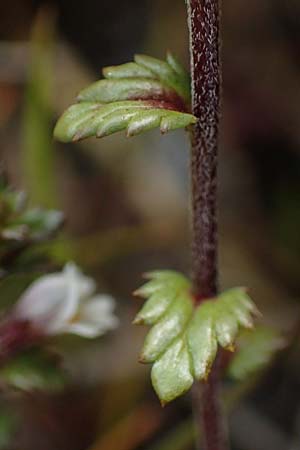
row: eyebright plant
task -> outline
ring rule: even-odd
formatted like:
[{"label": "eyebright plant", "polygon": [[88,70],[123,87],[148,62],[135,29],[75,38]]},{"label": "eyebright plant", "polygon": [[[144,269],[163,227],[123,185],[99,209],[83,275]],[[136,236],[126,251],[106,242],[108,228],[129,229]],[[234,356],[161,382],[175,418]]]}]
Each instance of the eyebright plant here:
[{"label": "eyebright plant", "polygon": [[[233,352],[236,335],[241,327],[249,328],[253,327],[253,317],[259,313],[244,288],[236,288],[223,293],[198,305],[192,294],[192,283],[182,274],[168,270],[152,272],[146,276],[152,279],[134,293],[148,299],[141,311],[134,320],[135,324],[154,325],[147,337],[139,360],[144,363],[153,363],[152,374],[153,385],[162,403],[167,403],[182,394],[190,388],[194,380],[206,380],[218,350],[218,345]],[[191,125],[197,120],[193,115],[181,112],[190,110],[189,76],[173,56],[168,53],[166,62],[144,55],[135,55],[135,62],[103,69],[105,78],[94,83],[80,92],[77,98],[78,103],[69,107],[59,120],[54,131],[55,137],[65,142],[74,141],[92,136],[101,137],[126,129],[128,137],[158,126],[162,132]]]},{"label": "eyebright plant", "polygon": [[244,288],[234,288],[219,294],[217,279],[217,221],[216,217],[217,177],[217,156],[219,129],[221,72],[220,65],[220,8],[218,0],[186,0],[189,31],[191,77],[172,54],[168,52],[166,61],[143,55],[136,55],[133,62],[103,69],[104,78],[83,89],[77,96],[76,103],[69,107],[56,124],[54,136],[62,142],[76,141],[90,137],[102,137],[124,130],[129,137],[158,127],[162,133],[181,128],[188,129],[191,142],[192,282],[180,273],[169,271],[154,271],[147,275],[150,280],[134,293],[147,300],[133,322],[152,326],[146,338],[140,357],[141,362],[152,363],[152,383],[163,405],[187,391],[195,380],[194,399],[195,417],[201,416],[201,423],[195,424],[203,430],[204,448],[208,450],[224,450],[228,447],[220,405],[220,364],[216,360],[222,357],[219,348],[234,351],[240,328],[253,328],[253,321],[258,311]]}]

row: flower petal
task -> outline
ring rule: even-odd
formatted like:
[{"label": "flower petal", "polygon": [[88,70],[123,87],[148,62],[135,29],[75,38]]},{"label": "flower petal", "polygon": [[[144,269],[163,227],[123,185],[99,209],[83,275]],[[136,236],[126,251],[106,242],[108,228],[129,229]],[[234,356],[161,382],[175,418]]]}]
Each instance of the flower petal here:
[{"label": "flower petal", "polygon": [[64,276],[60,273],[48,275],[42,277],[33,283],[28,287],[20,298],[15,308],[14,313],[16,317],[29,320],[34,322],[38,325],[43,327],[48,332],[51,327],[52,322],[56,320],[56,317],[60,316],[65,305],[64,301],[67,295],[68,287]]},{"label": "flower petal", "polygon": [[105,294],[95,296],[84,303],[80,309],[79,316],[80,317],[79,322],[88,322],[94,324],[98,324],[104,331],[116,328],[119,322],[117,317],[114,315],[113,311],[115,307],[115,303],[114,299],[110,296]]},{"label": "flower petal", "polygon": [[114,299],[108,295],[98,295],[86,301],[80,308],[78,312],[78,321],[64,325],[64,332],[77,334],[86,337],[95,337],[103,334],[107,331],[117,328],[119,322],[117,317],[112,313],[115,305]]},{"label": "flower petal", "polygon": [[96,288],[96,283],[92,278],[87,276],[83,274],[77,266],[73,262],[69,262],[64,266],[63,272],[71,283],[77,283],[77,289],[78,287],[80,297],[89,297],[95,292]]},{"label": "flower petal", "polygon": [[64,326],[77,314],[81,301],[92,294],[96,288],[94,280],[82,274],[74,263],[67,263],[62,272],[45,275],[35,282],[24,292],[16,306],[15,315],[20,318],[31,320],[47,334],[56,334],[63,330]]},{"label": "flower petal", "polygon": [[97,324],[96,323],[86,322],[77,322],[69,324],[68,324],[64,327],[63,332],[66,333],[76,334],[77,335],[88,338],[94,338],[103,334],[106,332],[106,328],[105,330]]},{"label": "flower petal", "polygon": [[84,275],[74,263],[70,262],[65,265],[65,266],[62,272],[67,286],[67,290],[60,313],[54,317],[49,328],[49,333],[54,334],[63,331],[65,324],[71,321],[73,317],[77,314],[81,301],[86,297],[90,295],[95,291],[96,287],[95,283],[93,279]]}]

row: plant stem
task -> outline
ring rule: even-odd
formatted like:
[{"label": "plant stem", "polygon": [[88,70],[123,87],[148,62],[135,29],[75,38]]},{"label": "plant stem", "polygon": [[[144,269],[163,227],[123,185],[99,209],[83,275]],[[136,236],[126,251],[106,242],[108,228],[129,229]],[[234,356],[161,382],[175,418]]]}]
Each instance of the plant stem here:
[{"label": "plant stem", "polygon": [[30,346],[40,339],[41,339],[40,333],[32,327],[31,323],[25,320],[9,320],[0,324],[0,366],[6,362],[10,358],[22,350],[23,350]]},{"label": "plant stem", "polygon": [[220,86],[219,37],[219,0],[188,0],[188,16],[190,39],[191,73],[192,79],[192,110],[198,121],[192,131],[191,169],[192,187],[193,235],[192,253],[193,261],[193,276],[195,292],[199,298],[208,298],[214,296],[217,290],[217,231],[216,208],[217,180],[217,156],[219,120]]},{"label": "plant stem", "polygon": [[[187,0],[187,4],[190,44],[192,87],[192,112],[199,119],[191,132],[191,145],[192,223],[193,227],[192,256],[194,292],[197,302],[214,297],[217,293],[217,219],[216,212],[217,190],[217,158],[219,127],[220,93],[221,78],[219,33],[220,25],[220,7],[219,0]],[[197,429],[202,428],[204,446],[205,450],[225,450],[228,446],[221,412],[219,390],[219,356],[205,385],[196,385],[194,392],[194,406]]]}]

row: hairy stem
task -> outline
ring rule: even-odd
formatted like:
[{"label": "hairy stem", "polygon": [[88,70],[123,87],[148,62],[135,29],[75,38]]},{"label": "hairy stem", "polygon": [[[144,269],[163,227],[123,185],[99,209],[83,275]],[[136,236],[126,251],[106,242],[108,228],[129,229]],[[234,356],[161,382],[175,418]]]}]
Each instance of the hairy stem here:
[{"label": "hairy stem", "polygon": [[[219,126],[220,94],[221,77],[219,28],[220,24],[220,7],[219,0],[187,0],[190,47],[192,86],[192,112],[199,119],[191,132],[191,163],[192,219],[193,232],[192,247],[192,271],[195,296],[198,302],[213,297],[217,294],[217,219],[216,212],[217,190],[217,157]],[[203,443],[205,450],[224,450],[228,447],[220,405],[219,387],[219,357],[213,368],[206,384],[196,386],[194,390],[194,404],[196,423],[197,428],[202,428],[203,434]]]},{"label": "hairy stem", "polygon": [[192,186],[193,238],[192,250],[193,264],[193,276],[195,292],[199,298],[208,298],[214,296],[217,290],[217,231],[216,208],[217,174],[217,156],[219,121],[220,83],[219,41],[219,0],[188,0],[188,15],[190,38],[191,71],[192,79],[192,112],[199,119],[192,132],[191,169]]}]

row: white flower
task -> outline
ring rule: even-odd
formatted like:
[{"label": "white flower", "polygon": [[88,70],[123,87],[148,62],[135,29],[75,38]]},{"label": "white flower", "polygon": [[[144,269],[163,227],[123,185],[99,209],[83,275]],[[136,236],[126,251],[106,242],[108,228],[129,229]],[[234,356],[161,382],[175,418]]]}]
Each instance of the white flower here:
[{"label": "white flower", "polygon": [[112,297],[106,294],[94,295],[96,288],[94,280],[86,276],[78,269],[74,263],[68,263],[61,272],[54,273],[43,276],[29,286],[17,302],[14,315],[17,319],[28,320],[45,334],[51,335],[65,333],[72,333],[91,338],[104,334],[108,330],[116,328],[118,324],[118,320],[113,311],[115,305]]}]

